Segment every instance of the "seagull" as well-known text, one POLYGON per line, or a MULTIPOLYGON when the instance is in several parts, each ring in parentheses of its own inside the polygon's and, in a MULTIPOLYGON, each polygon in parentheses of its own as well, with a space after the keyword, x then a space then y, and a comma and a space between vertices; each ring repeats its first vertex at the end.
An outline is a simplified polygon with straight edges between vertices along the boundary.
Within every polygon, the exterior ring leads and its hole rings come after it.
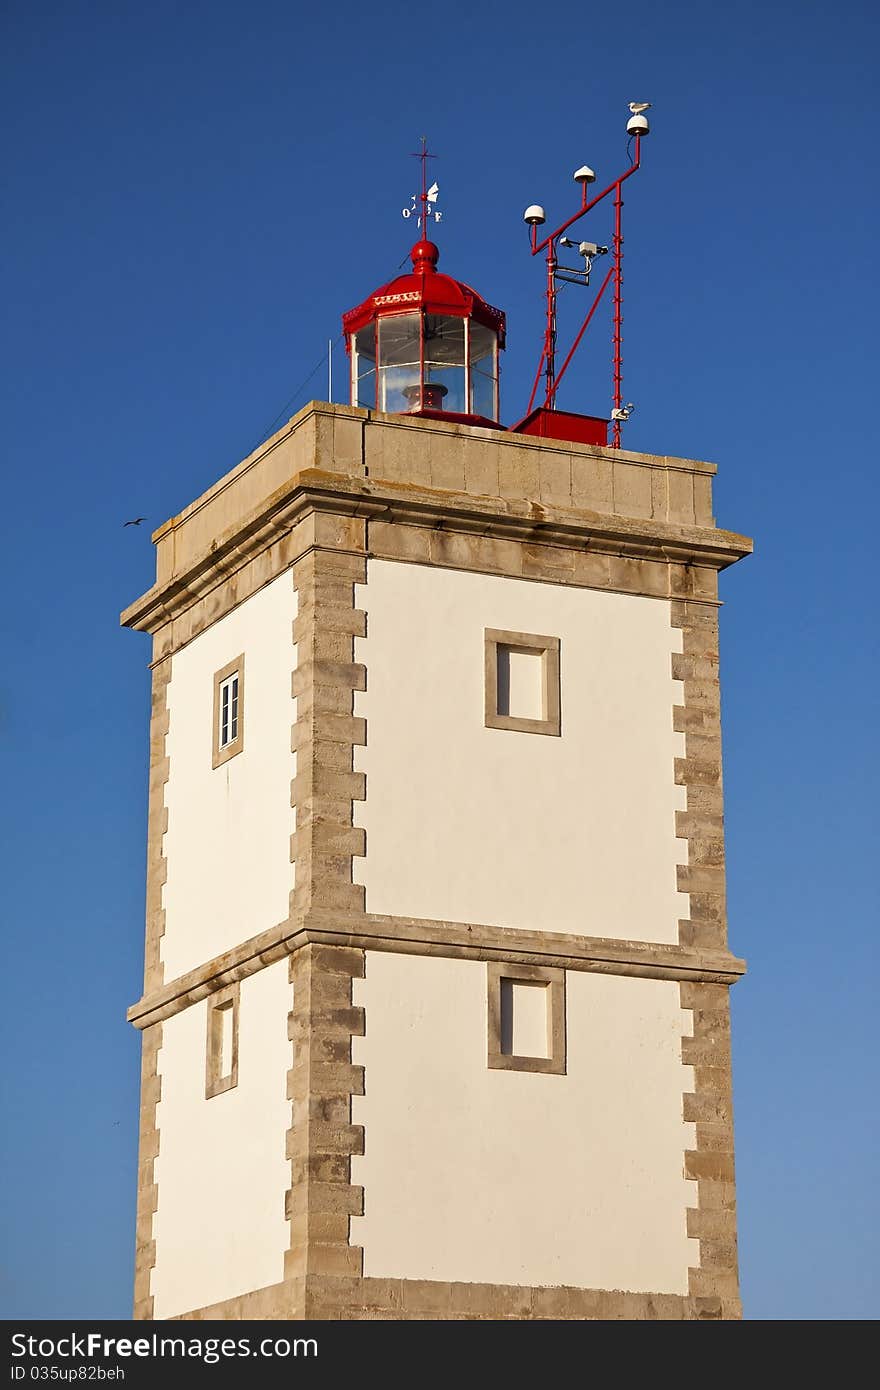
POLYGON ((652 103, 648 102, 629 102, 629 111, 634 115, 642 114, 649 109, 651 109, 652 103))
POLYGON ((123 528, 130 526, 139 526, 148 517, 140 516, 137 518, 129 520, 123 523, 123 528))

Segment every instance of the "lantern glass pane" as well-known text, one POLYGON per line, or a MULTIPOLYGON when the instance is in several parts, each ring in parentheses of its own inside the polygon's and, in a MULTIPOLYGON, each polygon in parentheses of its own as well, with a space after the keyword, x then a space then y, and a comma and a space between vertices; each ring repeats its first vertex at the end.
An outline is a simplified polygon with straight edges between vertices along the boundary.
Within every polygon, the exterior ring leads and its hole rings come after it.
POLYGON ((418 395, 420 372, 420 316, 415 313, 382 318, 379 324, 379 410, 389 412, 404 412, 412 409, 412 387, 418 395))
POLYGON ((470 413, 492 420, 496 420, 496 385, 495 378, 489 376, 477 369, 473 369, 471 376, 471 400, 470 413))
POLYGON ((497 420, 497 333, 492 329, 472 321, 470 325, 470 413, 480 415, 492 420, 497 420))
POLYGON ((367 408, 376 408, 376 331, 375 324, 369 324, 355 335, 353 349, 353 381, 354 395, 353 404, 367 408))
POLYGON ((465 372, 465 320, 461 318, 427 314, 424 321, 424 350, 425 386, 435 388, 433 392, 425 389, 423 407, 464 414, 467 408, 465 372))

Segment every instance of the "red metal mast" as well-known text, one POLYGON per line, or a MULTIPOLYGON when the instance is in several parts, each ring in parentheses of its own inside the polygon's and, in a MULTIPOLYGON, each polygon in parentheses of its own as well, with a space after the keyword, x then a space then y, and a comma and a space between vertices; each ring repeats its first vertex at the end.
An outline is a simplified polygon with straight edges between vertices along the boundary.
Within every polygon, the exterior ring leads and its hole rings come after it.
POLYGON ((543 409, 555 410, 559 385, 609 284, 613 280, 612 446, 619 449, 621 442, 621 424, 626 418, 623 405, 622 366, 622 286, 623 282, 622 183, 640 168, 641 137, 650 131, 644 113, 650 103, 630 103, 632 115, 626 127, 635 144, 630 167, 592 199, 588 199, 588 186, 596 177, 586 165, 573 176, 582 186, 581 207, 539 242, 537 228, 546 220, 543 208, 534 204, 526 210, 525 219, 529 224, 532 257, 546 251, 546 313, 543 345, 526 414, 531 413, 543 373, 545 384, 543 409), (593 254, 603 254, 607 249, 583 241, 578 249, 584 257, 584 270, 559 265, 557 250, 558 245, 575 246, 563 234, 613 192, 614 196, 614 230, 612 242, 612 264, 592 302, 560 370, 556 371, 557 325, 557 299, 560 280, 588 285, 593 254))
POLYGON ((622 252, 623 240, 621 228, 623 202, 620 182, 615 187, 615 228, 613 238, 613 263, 612 268, 614 280, 613 341, 613 395, 612 424, 612 447, 621 448, 622 372, 622 252))

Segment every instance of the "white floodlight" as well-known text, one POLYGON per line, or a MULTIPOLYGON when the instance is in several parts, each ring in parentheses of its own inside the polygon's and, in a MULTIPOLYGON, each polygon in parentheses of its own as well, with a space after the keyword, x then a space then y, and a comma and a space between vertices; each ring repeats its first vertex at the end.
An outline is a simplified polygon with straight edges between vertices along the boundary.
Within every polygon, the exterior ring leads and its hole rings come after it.
POLYGON ((632 136, 647 136, 650 132, 650 127, 647 117, 642 113, 636 113, 631 116, 627 123, 627 133, 632 136))
POLYGON ((537 226, 543 224, 546 220, 546 215, 543 207, 535 204, 526 208, 523 216, 526 223, 532 226, 537 226))
POLYGON ((597 176, 594 170, 587 165, 583 165, 576 170, 573 175, 573 180, 581 184, 588 184, 594 182, 597 176))

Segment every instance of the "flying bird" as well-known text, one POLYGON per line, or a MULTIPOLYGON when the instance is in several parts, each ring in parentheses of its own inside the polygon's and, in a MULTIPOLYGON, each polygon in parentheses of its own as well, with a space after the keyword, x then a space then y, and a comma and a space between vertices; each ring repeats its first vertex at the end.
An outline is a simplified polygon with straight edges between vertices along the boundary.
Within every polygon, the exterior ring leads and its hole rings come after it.
POLYGON ((634 115, 642 114, 649 109, 651 109, 652 103, 648 102, 629 102, 629 111, 634 115))
POLYGON ((148 517, 140 516, 137 518, 129 520, 123 523, 123 528, 130 526, 139 526, 148 517))

